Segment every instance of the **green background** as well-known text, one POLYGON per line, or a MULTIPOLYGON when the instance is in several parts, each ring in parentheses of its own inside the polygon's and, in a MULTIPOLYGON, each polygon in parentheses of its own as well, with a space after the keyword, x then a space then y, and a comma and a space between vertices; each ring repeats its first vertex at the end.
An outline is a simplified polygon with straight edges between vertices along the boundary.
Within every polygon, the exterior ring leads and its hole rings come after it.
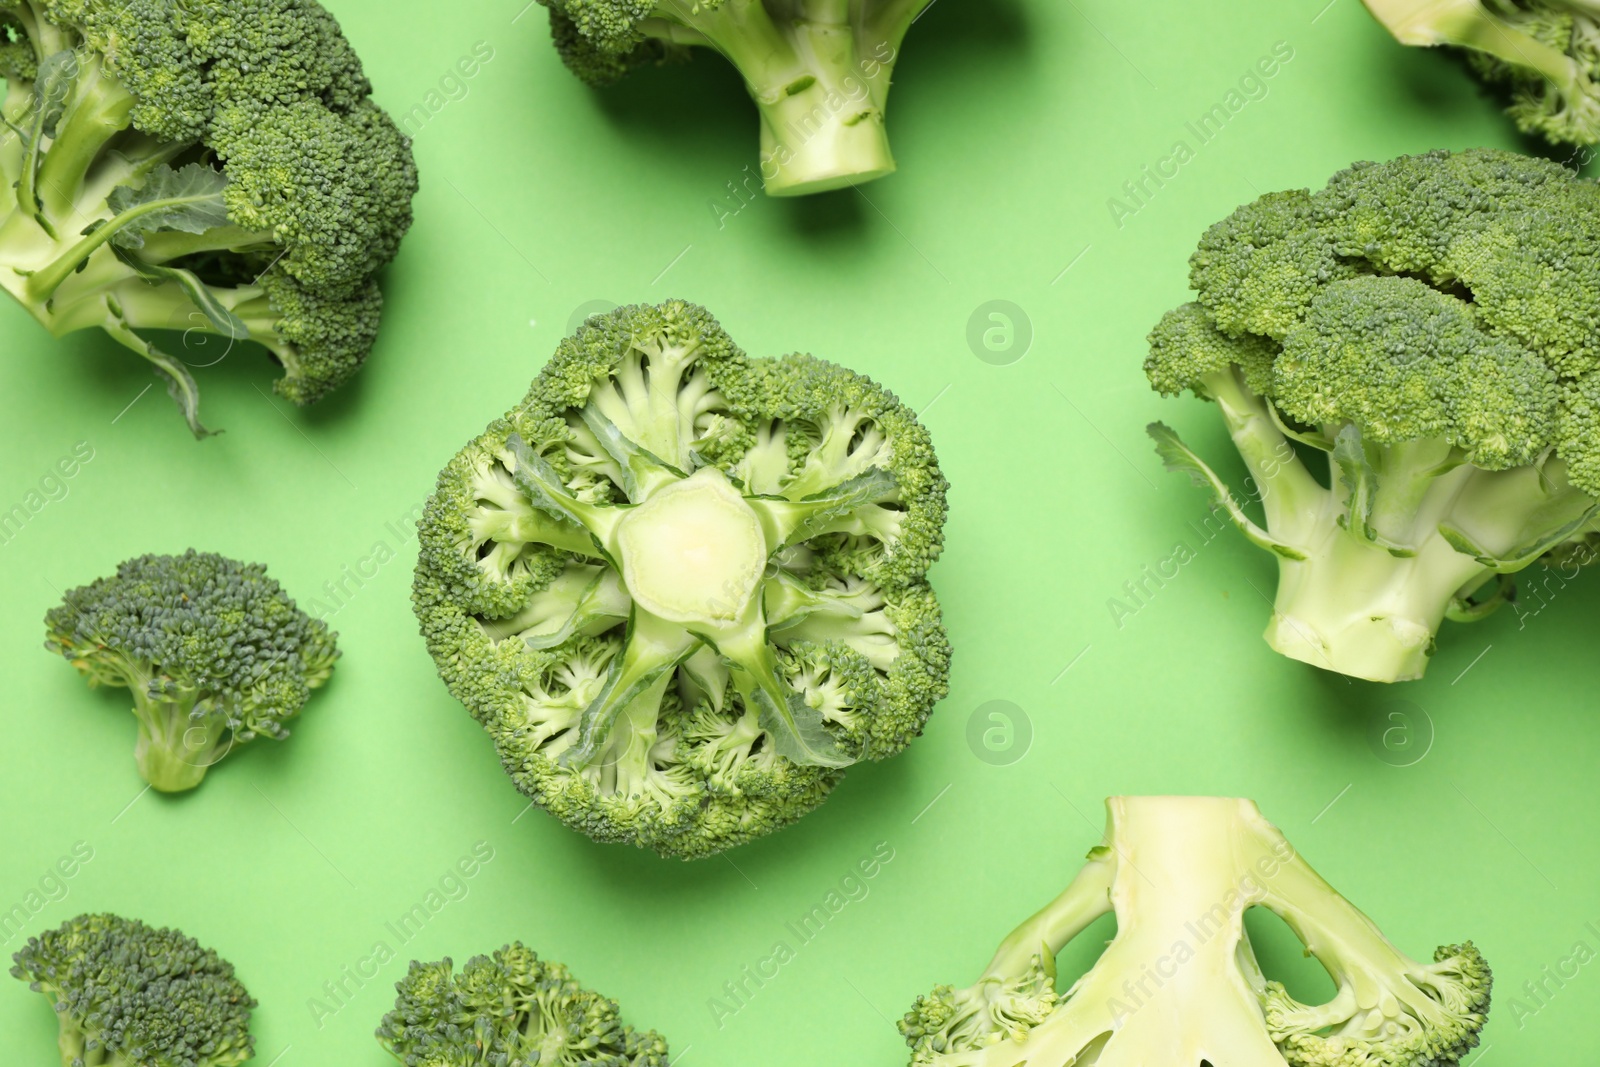
MULTIPOLYGON (((18 307, 0 307, 7 356, 0 364, 0 511, 21 502, 82 441, 94 456, 0 551, 6 695, 0 761, 0 913, 22 903, 76 842, 94 855, 25 925, 29 935, 93 908, 180 926, 231 959, 261 1004, 255 1029, 260 1064, 377 1066, 390 1061, 370 1037, 409 958, 466 957, 520 937, 621 1002, 630 1021, 664 1031, 683 1065, 902 1063, 894 1019, 936 981, 970 982, 1006 931, 1061 889, 1099 833, 1106 794, 1156 792, 1250 795, 1327 877, 1413 954, 1471 936, 1495 964, 1499 996, 1485 1039, 1491 1064, 1575 1063, 1599 1050, 1600 968, 1584 968, 1540 1004, 1518 990, 1597 937, 1600 840, 1591 831, 1599 737, 1594 578, 1583 577, 1523 610, 1447 630, 1426 681, 1388 688, 1343 680, 1277 657, 1261 642, 1273 564, 1231 531, 1206 540, 1202 494, 1159 468, 1142 428, 1161 417, 1220 459, 1227 441, 1209 408, 1151 394, 1140 371, 1146 329, 1185 294, 1187 256, 1204 227, 1260 192, 1318 184, 1353 160, 1483 144, 1530 148, 1449 57, 1399 48, 1353 0, 1135 5, 1099 0, 939 0, 908 36, 890 112, 901 174, 855 191, 792 203, 731 197, 757 161, 753 112, 734 73, 710 56, 595 95, 565 74, 526 0, 462 0, 447 7, 332 0, 388 109, 439 106, 417 132, 418 220, 388 277, 385 334, 355 385, 308 412, 271 397, 272 367, 253 349, 196 372, 216 438, 197 444, 136 359, 100 335, 51 342, 18 307), (891 763, 856 768, 825 806, 779 836, 691 865, 586 840, 525 805, 501 771, 489 741, 436 679, 408 606, 412 513, 453 451, 517 399, 580 307, 673 297, 705 303, 754 355, 805 349, 872 374, 926 415, 952 487, 945 556, 933 573, 957 652, 951 690, 921 741, 891 763), (60 594, 137 553, 193 546, 264 561, 293 594, 329 607, 346 656, 284 745, 262 742, 229 757, 193 795, 141 795, 125 693, 87 691, 67 665, 40 652, 42 614, 60 594), (1281 41, 1293 55, 1206 145, 1187 129, 1281 41), (878 849, 893 856, 812 941, 786 930, 878 849), (385 926, 425 899, 479 842, 493 854, 403 946, 385 926), (1107 202, 1182 139, 1194 156, 1118 226, 1107 202), (736 1012, 717 1019, 710 1002, 783 940, 795 956, 736 1012), (969 345, 969 318, 992 299, 1020 307, 1011 349, 969 345), (1110 602, 1183 543, 1194 557, 1119 614, 1110 602), (324 994, 382 940, 398 954, 336 1002, 324 994), (449 96, 440 85, 480 41, 494 56, 449 96), (337 603, 319 591, 348 569, 367 576, 337 603)), ((41 998, 0 985, 0 1027, 8 1063, 53 1063, 53 1018, 41 998)), ((1324 986, 1277 926, 1254 922, 1267 968, 1307 991, 1324 986)))

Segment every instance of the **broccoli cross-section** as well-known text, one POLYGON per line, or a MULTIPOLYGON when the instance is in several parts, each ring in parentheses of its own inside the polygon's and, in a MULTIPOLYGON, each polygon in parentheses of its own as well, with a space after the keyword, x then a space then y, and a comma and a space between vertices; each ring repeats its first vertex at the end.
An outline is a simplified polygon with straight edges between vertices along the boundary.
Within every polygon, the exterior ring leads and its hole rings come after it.
POLYGON ((886 136, 885 107, 891 79, 905 33, 933 0, 541 0, 550 10, 551 32, 562 59, 579 78, 595 86, 610 84, 638 66, 686 56, 694 46, 716 50, 739 70, 759 113, 761 139, 761 169, 766 191, 773 196, 797 196, 857 185, 888 175, 897 169, 886 136))
POLYGON ((175 792, 197 787, 209 768, 238 746, 262 736, 281 740, 289 735, 284 723, 298 713, 310 692, 327 681, 338 653, 332 631, 297 608, 263 566, 190 550, 181 556, 147 555, 124 562, 114 575, 72 590, 46 615, 47 649, 65 657, 94 685, 124 686, 132 692, 139 736, 134 754, 143 778, 160 791, 175 792))
POLYGON ((713 853, 781 827, 821 802, 849 763, 892 756, 913 739, 946 689, 949 649, 926 571, 941 550, 946 488, 927 432, 893 395, 859 374, 809 356, 752 360, 697 306, 671 301, 597 316, 562 343, 521 404, 466 447, 445 469, 422 518, 414 600, 424 636, 447 685, 494 738, 506 769, 523 792, 575 828, 600 840, 629 842, 686 858, 713 853))
POLYGON ((1208 797, 1111 797, 1105 837, 1064 893, 1008 935, 979 981, 964 990, 942 985, 920 998, 899 1026, 912 1050, 911 1067, 1154 1067, 1449 1067, 1477 1046, 1489 1007, 1492 979, 1488 965, 1470 942, 1438 949, 1431 962, 1416 961, 1395 948, 1375 925, 1322 879, 1251 801, 1208 797), (1255 906, 1279 915, 1333 979, 1336 994, 1324 1004, 1304 1004, 1262 973, 1243 920, 1255 906), (1062 994, 1056 991, 1056 956, 1098 919, 1113 913, 1118 929, 1096 964, 1062 994))
POLYGON ((275 390, 297 404, 311 403, 349 378, 372 350, 383 300, 374 274, 393 257, 409 224, 417 181, 409 141, 373 102, 359 61, 330 15, 313 0, 186 0, 0 0, 0 75, 7 87, 0 109, 0 284, 55 336, 98 327, 151 363, 197 436, 203 436, 196 382, 183 355, 160 348, 148 331, 175 330, 211 337, 202 362, 214 363, 236 343, 259 341, 284 368, 275 390))
POLYGON ((543 960, 519 942, 471 959, 456 973, 449 958, 434 963, 413 962, 406 977, 396 984, 396 1007, 384 1017, 376 1035, 380 1044, 404 1064, 424 1067, 668 1067, 667 1042, 653 1031, 637 1031, 621 1022, 618 1003, 581 986, 563 964, 543 960))
POLYGON ((1335 176, 1323 191, 1270 193, 1210 228, 1191 260, 1191 283, 1199 299, 1167 314, 1149 337, 1148 379, 1164 395, 1187 390, 1216 404, 1242 458, 1266 525, 1259 527, 1221 478, 1161 423, 1149 428, 1168 467, 1195 477, 1255 543, 1274 553, 1281 577, 1268 642, 1283 654, 1343 674, 1384 682, 1421 677, 1443 619, 1481 619, 1511 594, 1511 574, 1591 533, 1600 494, 1600 353, 1593 344, 1592 323, 1600 318, 1600 264, 1588 252, 1600 238, 1600 186, 1547 161, 1485 149, 1359 164, 1335 176))
POLYGON ((1503 88, 1510 97, 1506 111, 1524 133, 1541 135, 1552 143, 1587 145, 1600 141, 1600 4, 1597 0, 1364 0, 1368 9, 1401 44, 1420 47, 1453 46, 1463 50, 1473 70, 1487 83, 1503 88))
POLYGON ((27 942, 15 955, 11 974, 48 998, 58 1019, 61 1067, 235 1067, 253 1058, 253 1041, 248 1028, 255 1002, 235 976, 233 966, 176 929, 157 929, 110 914, 84 914, 27 942))

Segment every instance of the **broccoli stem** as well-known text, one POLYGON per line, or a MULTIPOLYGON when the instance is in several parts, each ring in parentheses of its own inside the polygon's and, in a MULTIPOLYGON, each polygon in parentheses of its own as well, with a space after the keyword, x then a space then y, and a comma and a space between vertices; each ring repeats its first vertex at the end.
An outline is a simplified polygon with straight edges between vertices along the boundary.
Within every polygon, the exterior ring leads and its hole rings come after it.
POLYGON ((57 130, 40 164, 38 179, 40 205, 48 217, 65 224, 72 230, 80 229, 89 220, 80 218, 79 199, 90 170, 109 141, 128 129, 134 98, 117 80, 106 73, 98 57, 79 59, 80 70, 57 130))
POLYGON ((766 191, 773 196, 797 196, 857 185, 892 173, 896 167, 887 141, 882 104, 891 77, 896 48, 881 39, 868 51, 854 21, 849 0, 803 0, 790 18, 775 21, 762 0, 727 0, 714 8, 695 9, 692 0, 663 0, 642 31, 683 43, 710 44, 739 69, 761 117, 761 164, 766 191))
POLYGON ((225 717, 217 714, 194 715, 199 695, 191 690, 174 697, 151 695, 144 683, 131 686, 135 699, 134 712, 140 726, 134 755, 141 773, 152 787, 164 792, 182 792, 198 786, 208 770, 226 751, 219 751, 228 735, 225 717))

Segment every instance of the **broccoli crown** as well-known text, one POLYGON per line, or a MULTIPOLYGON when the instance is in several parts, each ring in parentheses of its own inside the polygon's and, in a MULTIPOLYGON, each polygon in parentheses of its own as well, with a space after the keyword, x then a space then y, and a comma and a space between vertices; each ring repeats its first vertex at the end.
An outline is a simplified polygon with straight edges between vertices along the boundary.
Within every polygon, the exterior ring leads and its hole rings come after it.
POLYGON ((478 1064, 519 1067, 667 1067, 667 1042, 653 1031, 639 1032, 622 1023, 617 1003, 580 986, 565 966, 543 960, 519 942, 491 954, 473 957, 455 974, 450 958, 432 964, 413 961, 406 977, 398 983, 395 1008, 384 1017, 376 1035, 381 1045, 409 1067, 471 1067, 478 1064))
POLYGON ((262 342, 287 369, 275 388, 296 403, 310 403, 351 376, 372 348, 380 305, 374 276, 395 254, 410 224, 417 177, 409 140, 372 100, 361 64, 333 18, 313 0, 254 0, 242 6, 214 0, 15 0, 0 11, 0 75, 32 89, 26 109, 4 116, 24 141, 19 170, 3 176, 17 191, 0 210, 30 218, 47 241, 18 241, 0 251, 9 290, 56 334, 98 326, 151 361, 200 436, 196 388, 182 361, 159 352, 135 330, 169 328, 197 309, 211 332, 262 342))
POLYGON ((141 732, 139 760, 148 780, 163 789, 192 788, 207 767, 232 747, 263 736, 281 740, 289 735, 283 723, 298 713, 311 691, 326 681, 338 656, 336 637, 323 622, 306 616, 263 567, 192 549, 181 555, 146 555, 124 562, 114 575, 72 590, 46 616, 47 648, 64 656, 94 685, 124 686, 134 692, 141 732), (180 766, 166 767, 162 756, 176 757, 180 766), (167 778, 162 775, 190 775, 193 780, 167 778))
POLYGON ((946 690, 949 648, 926 572, 941 550, 946 488, 927 432, 895 397, 865 377, 808 355, 761 361, 744 355, 703 308, 672 301, 594 317, 560 346, 521 404, 460 452, 443 471, 422 519, 414 601, 425 639, 450 690, 494 737, 507 771, 524 792, 573 827, 603 841, 625 841, 686 858, 715 852, 785 825, 822 801, 851 761, 886 758, 909 744, 946 690))
POLYGON ((1240 367, 1251 390, 1304 426, 1356 425, 1365 439, 1384 445, 1427 438, 1447 441, 1478 467, 1495 471, 1522 465, 1551 450, 1569 465, 1574 485, 1600 496, 1600 439, 1586 430, 1600 352, 1600 261, 1587 252, 1600 234, 1600 187, 1551 162, 1480 148, 1358 164, 1334 177, 1323 191, 1268 194, 1209 229, 1190 263, 1197 303, 1172 311, 1153 332, 1146 369, 1155 388, 1167 394, 1189 389, 1207 397, 1206 377, 1231 364, 1240 367))
POLYGON ((916 1067, 1008 1067, 1092 1062, 1099 1067, 1144 1067, 1151 1064, 1281 1063, 1295 1067, 1449 1067, 1477 1046, 1488 1011, 1493 976, 1471 943, 1440 948, 1426 965, 1399 952, 1368 919, 1321 879, 1250 802, 1216 797, 1112 797, 1105 840, 1065 892, 1007 937, 979 982, 964 991, 941 985, 918 1001, 900 1024, 916 1067), (1280 915, 1332 977, 1337 992, 1326 1004, 1304 1005, 1261 972, 1243 922, 1244 911, 1259 905, 1280 915), (1064 993, 1055 992, 1055 955, 1107 912, 1116 915, 1117 933, 1097 963, 1064 993))
POLYGON ((232 1067, 253 1057, 253 1040, 247 1029, 255 1002, 235 976, 233 966, 176 929, 157 929, 110 914, 84 914, 30 941, 14 955, 13 975, 50 999, 59 1021, 62 1060, 65 1067, 86 1064, 159 1065, 163 1067, 232 1067))

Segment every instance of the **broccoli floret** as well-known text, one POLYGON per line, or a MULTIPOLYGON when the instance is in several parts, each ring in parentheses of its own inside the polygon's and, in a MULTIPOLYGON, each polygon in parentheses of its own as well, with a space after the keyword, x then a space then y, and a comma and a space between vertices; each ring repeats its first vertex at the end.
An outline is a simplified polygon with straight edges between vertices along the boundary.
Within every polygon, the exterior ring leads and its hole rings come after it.
POLYGON ((0 115, 0 284, 55 336, 98 327, 152 363, 198 437, 208 433, 199 420, 197 387, 182 354, 159 348, 147 331, 179 329, 262 343, 285 370, 274 388, 296 404, 310 403, 351 377, 373 348, 382 300, 374 275, 394 256, 408 227, 417 180, 409 141, 373 102, 359 61, 331 16, 313 0, 251 0, 243 5, 211 0, 7 0, 0 4, 0 75, 7 83, 0 115))
POLYGON ((1487 149, 1358 164, 1334 177, 1322 192, 1270 193, 1210 228, 1190 262, 1197 300, 1168 313, 1150 335, 1149 380, 1161 394, 1192 393, 1217 404, 1247 468, 1266 526, 1258 526, 1221 478, 1161 423, 1149 427, 1166 464, 1210 489, 1248 538, 1276 555, 1281 578, 1267 641, 1285 655, 1346 675, 1387 682, 1422 676, 1443 619, 1481 619, 1512 594, 1510 574, 1590 533, 1600 491, 1600 435, 1592 432, 1600 359, 1589 325, 1600 316, 1600 264, 1588 252, 1600 234, 1600 186, 1549 162, 1487 149), (1325 475, 1303 460, 1325 454, 1325 475))
POLYGON ((621 1022, 618 1003, 580 986, 564 965, 543 960, 519 942, 488 955, 471 958, 456 974, 449 958, 431 964, 413 961, 405 978, 396 984, 398 999, 375 1033, 379 1042, 401 1062, 418 1067, 472 1067, 479 1064, 514 1067, 665 1067, 669 1062, 665 1040, 653 1031, 638 1032, 621 1022))
POLYGON ((624 841, 686 858, 713 853, 786 825, 822 801, 849 763, 892 756, 916 737, 947 686, 949 648, 926 572, 941 550, 946 488, 927 432, 893 395, 859 374, 806 355, 758 361, 740 351, 705 310, 680 301, 595 316, 561 345, 519 406, 463 449, 444 470, 422 519, 414 602, 424 636, 449 689, 493 736, 506 769, 522 791, 574 828, 602 841, 624 841))
POLYGON ((236 747, 261 736, 281 740, 289 735, 284 723, 298 713, 311 691, 325 683, 339 654, 332 631, 300 610, 261 566, 191 549, 182 556, 145 555, 122 563, 115 575, 72 590, 46 615, 47 649, 62 655, 94 685, 127 687, 133 694, 139 733, 135 754, 141 774, 156 789, 173 793, 197 787, 208 769, 236 747))
POLYGON ((686 57, 695 46, 716 50, 739 70, 760 114, 761 170, 767 193, 776 196, 797 196, 857 185, 888 175, 896 169, 885 130, 885 106, 891 79, 905 33, 933 0, 539 0, 550 9, 551 32, 558 52, 570 70, 589 85, 606 86, 638 67, 686 57))
POLYGON ((1105 836, 1066 891, 1007 937, 977 984, 961 992, 944 985, 920 999, 899 1025, 913 1051, 912 1067, 1060 1067, 1087 1062, 1102 1067, 1214 1064, 1218 1067, 1449 1067, 1477 1046, 1489 1007, 1492 979, 1488 965, 1470 943, 1440 948, 1430 964, 1411 959, 1392 945, 1373 923, 1318 875, 1251 801, 1208 797, 1111 797, 1105 836), (1331 976, 1337 991, 1326 1004, 1304 1005, 1262 973, 1243 922, 1246 910, 1260 906, 1280 916, 1331 976), (1062 994, 1055 992, 1055 956, 1105 914, 1115 914, 1118 931, 1095 965, 1062 994))
POLYGON ((1363 0, 1370 11, 1400 43, 1411 46, 1452 46, 1463 49, 1473 71, 1486 83, 1503 89, 1509 98, 1506 110, 1523 133, 1540 135, 1553 144, 1589 145, 1600 141, 1600 2, 1592 0, 1363 0))
POLYGON ((157 929, 110 914, 85 914, 30 940, 15 956, 11 974, 50 999, 58 1020, 62 1067, 155 1067, 233 1067, 253 1058, 253 1041, 248 1028, 255 1002, 235 976, 233 966, 176 929, 157 929))

